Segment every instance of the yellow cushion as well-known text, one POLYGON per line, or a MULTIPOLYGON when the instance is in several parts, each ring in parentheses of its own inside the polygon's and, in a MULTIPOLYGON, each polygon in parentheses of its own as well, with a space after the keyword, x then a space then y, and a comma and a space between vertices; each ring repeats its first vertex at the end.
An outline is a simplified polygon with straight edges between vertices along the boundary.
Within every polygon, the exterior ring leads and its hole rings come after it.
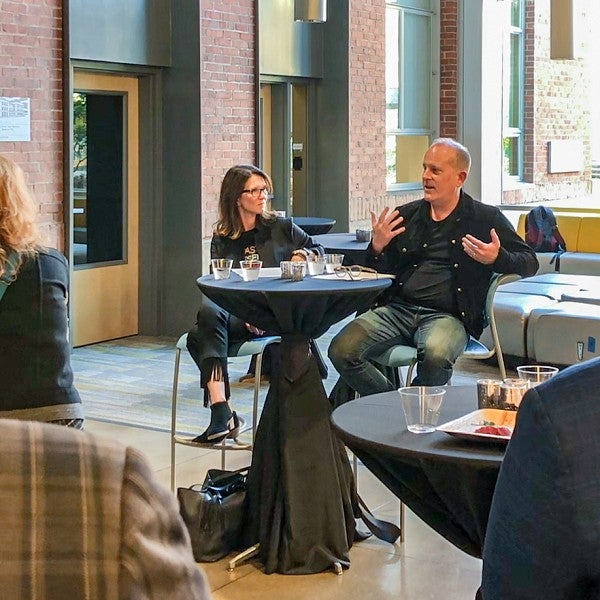
POLYGON ((600 253, 600 217, 588 216, 582 219, 577 246, 577 251, 581 252, 596 253, 600 253))
POLYGON ((579 216, 555 214, 559 232, 561 233, 566 243, 568 251, 578 251, 578 247, 581 225, 586 219, 586 218, 579 216))
MULTIPOLYGON (((577 216, 564 214, 555 214, 558 228, 560 232, 565 240, 568 251, 576 251, 578 248, 578 242, 580 226, 583 219, 581 216, 577 216)), ((519 218, 517 229, 517 233, 525 240, 525 225, 526 213, 522 213, 519 218)))

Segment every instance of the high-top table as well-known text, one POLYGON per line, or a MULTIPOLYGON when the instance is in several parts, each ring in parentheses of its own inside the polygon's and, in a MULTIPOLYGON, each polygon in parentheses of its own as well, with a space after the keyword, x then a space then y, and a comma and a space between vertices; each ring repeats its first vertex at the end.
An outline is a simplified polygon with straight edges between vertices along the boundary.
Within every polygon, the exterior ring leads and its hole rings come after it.
POLYGON ((298 282, 272 277, 262 277, 252 282, 245 282, 233 272, 229 280, 215 280, 211 274, 198 279, 198 285, 205 295, 231 313, 258 327, 281 336, 281 369, 271 382, 256 434, 252 462, 248 477, 248 524, 245 541, 249 545, 259 543, 259 554, 267 573, 303 574, 320 572, 336 565, 349 566, 349 549, 354 539, 355 525, 351 493, 351 471, 343 447, 332 430, 330 422, 331 407, 327 398, 316 363, 309 349, 309 339, 321 336, 331 325, 356 311, 368 307, 379 294, 391 284, 391 279, 384 278, 362 281, 346 281, 333 276, 329 278, 307 278, 298 282))
MULTIPOLYGON (((479 442, 452 437, 445 433, 416 434, 408 432, 398 393, 395 391, 363 397, 339 406, 331 415, 334 428, 346 444, 373 473, 403 502, 423 520, 450 542, 472 556, 481 557, 484 538, 495 485, 506 447, 502 443, 479 442)), ((439 420, 441 424, 467 414, 477 409, 476 386, 448 386, 446 392, 439 420)))
POLYGON ((324 234, 330 231, 332 227, 336 224, 336 220, 334 219, 319 217, 305 217, 300 216, 296 217, 292 217, 292 221, 309 235, 312 236, 319 234, 324 234))
POLYGON ((357 242, 355 233, 327 233, 322 235, 316 235, 313 239, 325 248, 326 252, 333 253, 340 253, 345 255, 343 265, 349 265, 356 264, 365 266, 366 254, 365 252, 370 242, 357 242))

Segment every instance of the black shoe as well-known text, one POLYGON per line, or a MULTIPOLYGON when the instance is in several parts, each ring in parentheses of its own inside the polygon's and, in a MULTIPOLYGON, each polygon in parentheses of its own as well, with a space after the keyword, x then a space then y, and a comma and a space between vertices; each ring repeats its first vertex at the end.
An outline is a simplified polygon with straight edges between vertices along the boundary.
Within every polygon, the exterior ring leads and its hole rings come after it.
POLYGON ((240 425, 243 425, 243 419, 238 418, 237 414, 234 410, 224 423, 221 419, 215 419, 215 411, 212 411, 211 418, 211 422, 206 430, 201 434, 192 440, 194 443, 211 445, 218 444, 227 438, 235 438, 239 435, 240 425))

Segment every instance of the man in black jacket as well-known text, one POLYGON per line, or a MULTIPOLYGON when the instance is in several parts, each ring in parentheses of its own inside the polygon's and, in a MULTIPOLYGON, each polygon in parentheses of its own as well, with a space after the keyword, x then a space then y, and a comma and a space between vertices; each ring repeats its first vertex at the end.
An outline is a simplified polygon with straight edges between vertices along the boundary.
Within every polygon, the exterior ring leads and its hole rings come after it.
POLYGON ((464 146, 448 137, 434 140, 424 156, 422 178, 424 198, 392 210, 385 208, 379 217, 371 213, 373 236, 367 252, 368 264, 379 271, 395 274, 394 284, 383 304, 361 315, 344 328, 333 340, 328 354, 344 381, 361 395, 393 390, 395 385, 369 360, 395 345, 414 345, 417 349, 417 374, 413 385, 445 385, 450 379, 454 362, 463 351, 470 335, 478 338, 483 331, 485 299, 492 273, 516 273, 524 277, 534 275, 539 265, 534 253, 517 234, 499 209, 474 200, 462 190, 470 168, 471 156, 464 146))

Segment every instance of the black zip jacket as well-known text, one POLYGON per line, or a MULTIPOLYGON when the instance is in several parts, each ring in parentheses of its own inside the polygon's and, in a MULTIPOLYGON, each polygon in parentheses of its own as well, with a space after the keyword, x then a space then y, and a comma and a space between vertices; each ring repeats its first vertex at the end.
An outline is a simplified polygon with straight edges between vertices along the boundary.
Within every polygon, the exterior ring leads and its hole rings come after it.
MULTIPOLYGON (((450 232, 450 254, 452 262, 453 284, 459 313, 457 317, 461 319, 468 333, 478 339, 485 325, 485 300, 492 273, 515 273, 523 277, 534 276, 539 266, 535 253, 517 234, 508 220, 497 207, 483 204, 462 191, 457 208, 448 218, 454 220, 454 226, 450 232), (497 260, 491 265, 485 265, 472 259, 464 252, 461 239, 468 233, 488 244, 491 240, 490 231, 493 227, 502 243, 497 260)), ((396 279, 389 293, 393 295, 412 274, 422 258, 422 249, 427 242, 427 227, 430 211, 430 204, 424 200, 418 200, 396 208, 404 218, 402 225, 407 230, 393 239, 380 255, 375 255, 370 244, 367 253, 367 264, 379 271, 396 274, 396 279)))

